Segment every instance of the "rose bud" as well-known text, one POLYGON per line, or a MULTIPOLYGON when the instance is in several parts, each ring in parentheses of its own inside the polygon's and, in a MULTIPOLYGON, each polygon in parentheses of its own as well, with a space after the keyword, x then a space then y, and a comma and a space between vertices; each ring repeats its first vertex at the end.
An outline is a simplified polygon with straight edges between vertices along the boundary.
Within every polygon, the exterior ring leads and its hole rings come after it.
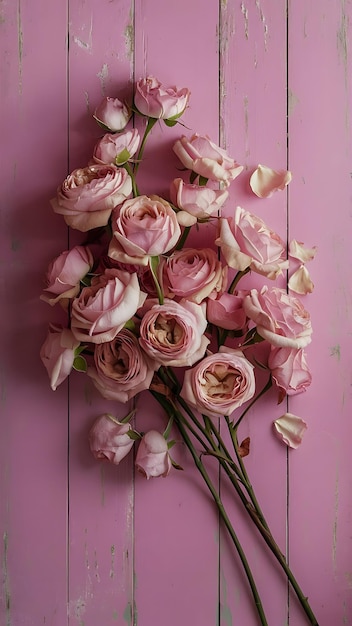
POLYGON ((162 434, 155 430, 151 430, 144 435, 141 440, 137 451, 135 463, 137 470, 147 478, 161 476, 166 477, 169 473, 172 465, 168 450, 168 444, 162 434))
POLYGON ((91 451, 96 459, 106 460, 116 465, 127 455, 133 446, 134 440, 129 437, 128 432, 131 430, 130 423, 122 423, 109 414, 104 414, 97 418, 90 431, 89 436, 89 443, 91 451))
POLYGON ((151 118, 162 119, 176 119, 181 116, 185 109, 189 99, 190 93, 187 88, 178 89, 176 86, 166 87, 161 84, 154 76, 147 76, 149 77, 139 80, 136 85, 135 100, 135 106, 141 114, 151 118))
POLYGON ((131 116, 131 111, 128 106, 116 98, 106 97, 96 109, 93 116, 100 125, 113 132, 118 132, 124 129, 128 122, 131 116))

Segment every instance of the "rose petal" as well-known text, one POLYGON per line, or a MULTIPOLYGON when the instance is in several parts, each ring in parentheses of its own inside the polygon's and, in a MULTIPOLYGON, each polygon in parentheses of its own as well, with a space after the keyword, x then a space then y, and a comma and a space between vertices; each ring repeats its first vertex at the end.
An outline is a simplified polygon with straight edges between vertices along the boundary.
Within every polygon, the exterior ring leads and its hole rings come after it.
POLYGON ((280 440, 288 446, 292 448, 297 448, 301 444, 303 436, 307 428, 306 422, 301 418, 290 413, 286 413, 273 422, 276 433, 280 440))
POLYGON ((298 241, 294 239, 289 244, 289 255, 293 258, 297 259, 303 263, 306 263, 314 258, 317 251, 317 247, 313 245, 313 248, 306 248, 303 243, 298 241))
POLYGON ((193 226, 197 221, 197 217, 192 215, 186 211, 181 210, 176 214, 177 220, 180 226, 189 227, 193 226))
POLYGON ((299 294, 313 293, 314 285, 310 277, 309 273, 307 269, 304 265, 301 265, 294 273, 290 278, 288 284, 289 289, 299 294))
POLYGON ((270 197, 275 191, 284 189, 288 185, 292 178, 291 172, 285 170, 277 171, 265 166, 259 164, 257 168, 253 173, 250 179, 250 187, 257 197, 264 198, 270 197))

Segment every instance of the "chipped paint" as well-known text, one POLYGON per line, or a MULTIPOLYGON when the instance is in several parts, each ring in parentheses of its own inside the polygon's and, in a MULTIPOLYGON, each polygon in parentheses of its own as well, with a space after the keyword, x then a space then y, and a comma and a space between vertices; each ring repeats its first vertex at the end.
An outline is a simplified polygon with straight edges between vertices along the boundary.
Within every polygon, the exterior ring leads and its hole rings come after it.
POLYGON ((18 52, 19 74, 19 94, 22 95, 23 79, 23 38, 22 21, 21 4, 21 0, 18 0, 17 15, 17 25, 18 47, 18 52))
POLYGON ((341 357, 340 345, 336 345, 330 348, 330 356, 335 357, 336 357, 339 362, 341 357))
POLYGON ((10 608, 11 604, 10 595, 10 589, 8 567, 8 533, 5 531, 3 535, 3 586, 5 603, 6 619, 6 626, 11 626, 11 621, 10 608))
MULTIPOLYGON (((93 35, 92 37, 93 29, 93 17, 91 14, 91 17, 88 34, 87 40, 83 39, 84 38, 76 35, 73 36, 73 42, 81 49, 85 51, 90 54, 94 53, 93 52, 93 35)), ((86 26, 82 25, 81 29, 82 31, 86 28, 84 27, 86 26)))
POLYGON ((261 24, 262 22, 264 37, 264 50, 267 51, 267 47, 268 29, 267 22, 260 4, 260 0, 255 0, 255 5, 259 13, 261 24))
POLYGON ((108 78, 109 74, 108 66, 105 62, 101 69, 97 74, 97 76, 100 80, 101 86, 101 91, 103 96, 107 95, 106 94, 106 82, 108 78))
POLYGON ((349 64, 349 52, 348 48, 349 36, 349 18, 346 12, 346 0, 341 0, 341 12, 340 25, 337 32, 337 45, 338 53, 344 68, 344 80, 346 100, 345 113, 345 121, 346 129, 349 130, 350 124, 350 114, 349 91, 349 83, 350 79, 348 66, 349 64))
POLYGON ((297 96, 295 95, 291 89, 288 89, 288 115, 291 115, 299 102, 299 100, 297 96))
POLYGON ((332 551, 332 557, 333 569, 335 575, 337 571, 336 553, 337 549, 338 522, 339 497, 339 475, 338 466, 336 467, 335 478, 334 503, 334 511, 333 528, 332 551))
POLYGON ((248 41, 249 35, 248 14, 248 10, 245 6, 243 2, 241 4, 241 10, 242 14, 244 17, 244 27, 245 37, 248 41))
POLYGON ((110 569, 110 570, 109 574, 110 578, 114 578, 115 574, 115 547, 113 544, 110 549, 111 559, 110 564, 111 562, 110 569))
POLYGON ((133 613, 132 606, 130 602, 128 602, 124 611, 123 616, 124 621, 129 625, 127 626, 132 626, 133 613))
POLYGON ((221 587, 220 610, 220 624, 226 624, 226 626, 232 626, 233 622, 231 610, 228 604, 227 597, 227 583, 223 572, 221 570, 220 574, 221 582, 221 587))

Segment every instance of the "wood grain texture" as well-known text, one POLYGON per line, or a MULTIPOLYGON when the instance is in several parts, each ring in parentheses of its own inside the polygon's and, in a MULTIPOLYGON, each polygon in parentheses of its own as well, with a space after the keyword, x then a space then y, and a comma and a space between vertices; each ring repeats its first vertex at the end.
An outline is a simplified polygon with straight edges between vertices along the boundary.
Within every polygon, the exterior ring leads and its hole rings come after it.
MULTIPOLYGON (((185 470, 148 483, 134 473, 132 455, 117 468, 96 463, 89 452, 86 436, 95 417, 107 410, 122 418, 131 408, 103 401, 84 375, 74 374, 53 393, 38 355, 49 320, 58 321, 58 313, 39 300, 47 263, 76 239, 69 236, 61 218, 53 213, 48 202, 69 170, 86 165, 100 132, 91 116, 104 95, 131 97, 134 81, 151 72, 163 82, 190 87, 192 99, 183 119, 185 126, 168 129, 161 123, 155 126, 140 169, 142 191, 167 195, 170 181, 177 176, 178 161, 171 151, 172 141, 182 133, 208 134, 246 167, 243 174, 233 185, 225 210, 229 215, 238 204, 259 215, 285 239, 298 238, 319 251, 309 268, 316 288, 304 301, 312 314, 314 336, 307 353, 314 380, 310 390, 279 406, 272 392, 251 411, 241 429, 243 436, 250 435, 252 448, 247 465, 267 519, 319 618, 320 626, 343 626, 352 623, 351 383, 351 213, 351 37, 352 3, 348 0, 314 2, 274 0, 214 0, 171 3, 163 0, 45 0, 0 1, 0 118, 2 143, 0 236, 2 324, 0 358, 2 430, 0 440, 0 510, 2 581, 0 624, 7 626, 181 626, 255 626, 258 622, 239 564, 233 555, 214 508, 181 444, 175 453, 185 470), (294 172, 289 190, 262 201, 250 194, 248 180, 258 162, 294 172), (287 451, 273 435, 271 421, 288 409, 309 422, 303 445, 297 451, 287 451)), ((305 626, 303 614, 256 532, 251 529, 220 477, 223 494, 248 552, 271 626, 305 626)), ((158 407, 144 396, 137 405, 136 427, 163 427, 166 419, 158 407)), ((214 235, 210 227, 204 231, 204 246, 214 235)))

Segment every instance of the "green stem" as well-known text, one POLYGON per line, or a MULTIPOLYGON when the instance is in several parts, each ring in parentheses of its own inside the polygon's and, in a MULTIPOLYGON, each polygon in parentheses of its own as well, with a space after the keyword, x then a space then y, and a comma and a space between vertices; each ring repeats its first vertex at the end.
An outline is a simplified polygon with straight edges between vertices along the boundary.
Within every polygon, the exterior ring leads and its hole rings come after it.
POLYGON ((236 287, 241 278, 247 274, 250 270, 250 268, 249 267, 242 271, 238 271, 235 276, 228 290, 228 293, 233 294, 236 287))
POLYGON ((159 257, 157 256, 152 256, 150 257, 149 258, 149 265, 154 283, 156 289, 159 302, 162 305, 164 302, 164 295, 158 279, 157 273, 157 269, 159 264, 159 257))
POLYGON ((148 120, 144 133, 140 146, 138 154, 136 158, 136 164, 134 170, 134 171, 135 176, 137 172, 141 161, 143 156, 145 146, 147 138, 150 132, 154 126, 158 119, 154 118, 148 118, 148 120))
MULTIPOLYGON (((304 611, 312 626, 320 626, 310 606, 307 598, 300 587, 283 554, 274 539, 257 500, 242 459, 238 450, 237 427, 230 424, 229 418, 225 418, 229 429, 239 465, 239 468, 234 470, 235 465, 223 441, 219 432, 210 419, 211 431, 201 424, 187 404, 181 397, 177 395, 177 400, 186 413, 210 445, 220 465, 226 473, 247 512, 266 543, 284 571, 304 611), (216 445, 212 437, 211 432, 216 436, 220 448, 216 445), (244 487, 250 500, 249 501, 243 491, 244 487), (220 454, 223 449, 224 455, 220 454)), ((163 397, 161 401, 157 393, 157 398, 168 414, 173 410, 176 423, 188 448, 187 438, 189 440, 187 429, 196 437, 203 447, 206 453, 211 451, 196 430, 172 402, 163 397)), ((200 456, 189 448, 196 464, 206 483, 207 482, 202 472, 201 467, 205 469, 201 461, 202 452, 200 456)), ((221 510, 222 502, 217 491, 211 492, 223 519, 223 515, 221 510)), ((269 380, 256 399, 262 396, 272 386, 269 380)), ((237 423, 239 423, 249 408, 248 406, 237 423)), ((237 547, 230 530, 225 522, 235 545, 237 547)))
POLYGON ((193 458, 194 462, 210 492, 216 504, 221 517, 230 535, 239 556, 247 577, 248 582, 250 586, 255 604, 260 620, 261 626, 268 626, 261 600, 249 564, 242 547, 224 507, 221 499, 207 472, 205 467, 193 444, 183 423, 183 419, 180 419, 180 414, 177 408, 172 402, 168 401, 165 397, 153 392, 153 395, 166 410, 169 415, 172 410, 176 418, 178 427, 183 439, 193 458))
POLYGON ((139 192, 136 181, 135 174, 132 170, 131 166, 130 165, 127 161, 124 165, 124 167, 130 176, 131 178, 132 183, 132 187, 133 197, 136 197, 140 195, 139 192))
POLYGON ((186 226, 184 229, 182 234, 179 240, 175 249, 178 250, 182 249, 190 232, 191 228, 191 226, 186 226))

